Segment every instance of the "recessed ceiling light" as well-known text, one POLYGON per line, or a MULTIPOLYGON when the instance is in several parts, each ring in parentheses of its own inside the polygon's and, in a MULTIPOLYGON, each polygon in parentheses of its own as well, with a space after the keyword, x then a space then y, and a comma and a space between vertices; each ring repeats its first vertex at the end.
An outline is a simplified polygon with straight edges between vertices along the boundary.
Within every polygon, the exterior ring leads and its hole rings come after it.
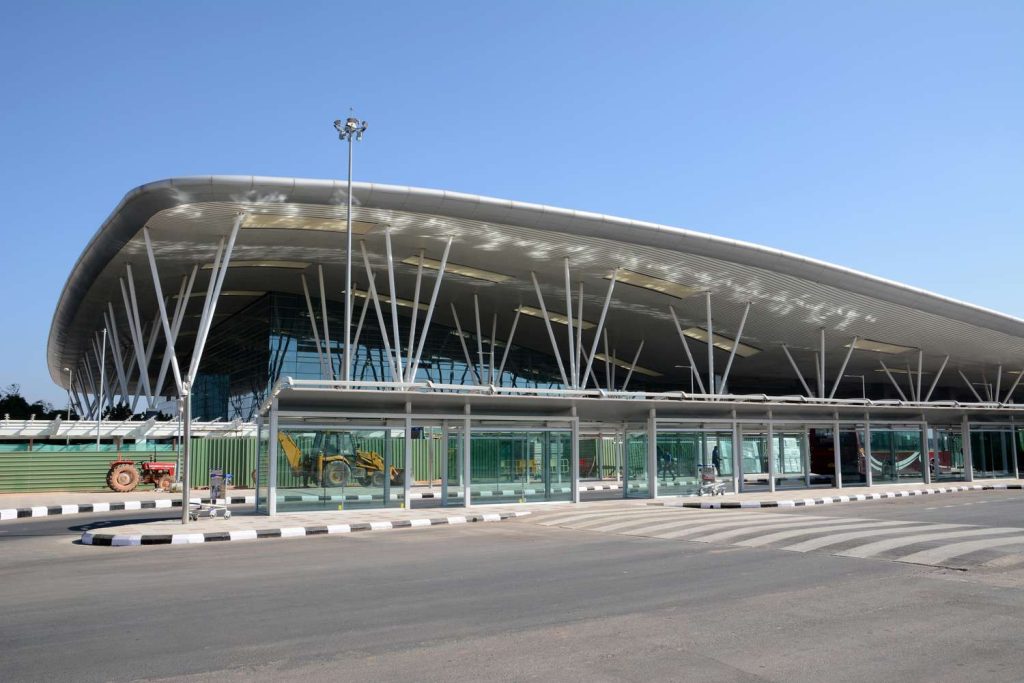
MULTIPOLYGON (((511 276, 468 266, 453 263, 450 261, 445 264, 445 271, 466 277, 494 283, 501 283, 511 279, 511 276)), ((433 270, 440 270, 441 261, 424 257, 422 262, 424 267, 433 270)), ((403 259, 402 263, 417 266, 419 265, 420 261, 418 254, 403 259)))
MULTIPOLYGON (((343 219, 309 217, 297 215, 280 215, 261 213, 247 213, 241 227, 243 229, 275 229, 317 231, 347 232, 347 221, 343 219)), ((376 227, 375 223, 360 221, 352 221, 353 234, 365 235, 376 227)))
MULTIPOLYGON (((716 333, 713 333, 713 346, 720 349, 731 352, 734 346, 736 346, 736 355, 743 357, 750 357, 760 352, 760 349, 741 342, 737 344, 735 340, 716 333)), ((707 343, 708 337, 707 330, 697 327, 693 327, 682 331, 686 336, 702 342, 707 343)))
MULTIPOLYGON (((858 338, 854 344, 854 349, 864 350, 893 355, 899 354, 914 350, 915 348, 872 340, 858 338)), ((843 348, 849 348, 851 344, 846 344, 843 348)))
MULTIPOLYGON (((629 370, 631 367, 631 363, 619 358, 610 358, 602 353, 597 353, 594 357, 595 361, 608 361, 617 366, 629 370)), ((662 374, 644 367, 638 365, 633 368, 634 372, 653 377, 660 377, 662 374)))
MULTIPOLYGON (((424 303, 414 304, 414 302, 410 300, 400 298, 396 298, 395 300, 398 306, 413 308, 415 306, 420 310, 425 311, 429 309, 428 305, 424 303)), ((353 289, 353 296, 360 298, 366 298, 370 294, 365 290, 353 289)), ((390 304, 391 300, 390 296, 385 295, 379 292, 377 294, 379 301, 390 304)))
MULTIPOLYGON (((703 290, 686 286, 666 280, 623 269, 618 269, 615 281, 682 299, 687 298, 699 293, 703 290)), ((609 280, 613 277, 609 274, 604 279, 609 280)))
MULTIPOLYGON (((544 314, 540 309, 528 306, 520 305, 516 310, 525 315, 544 319, 544 314)), ((548 310, 548 317, 550 321, 564 325, 568 325, 568 318, 563 314, 548 310)), ((595 327, 595 324, 587 320, 583 320, 581 325, 583 329, 590 329, 595 327)), ((574 328, 579 323, 579 319, 577 318, 573 320, 574 328)))
MULTIPOLYGON (((229 268, 270 268, 293 269, 305 269, 310 263, 297 261, 275 260, 248 260, 234 261, 229 261, 229 268)), ((202 270, 211 270, 213 266, 212 262, 202 265, 202 270)))

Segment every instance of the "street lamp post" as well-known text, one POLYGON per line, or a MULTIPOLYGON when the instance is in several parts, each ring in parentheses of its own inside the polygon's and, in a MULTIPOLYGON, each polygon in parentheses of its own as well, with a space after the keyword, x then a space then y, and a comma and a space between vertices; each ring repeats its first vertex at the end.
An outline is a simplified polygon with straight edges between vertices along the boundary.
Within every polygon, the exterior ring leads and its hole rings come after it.
POLYGON ((63 371, 68 373, 69 376, 67 392, 67 407, 65 420, 70 420, 71 402, 71 395, 73 379, 73 373, 71 369, 67 367, 63 367, 63 371))
MULTIPOLYGON (((351 342, 352 274, 352 212, 353 200, 352 191, 353 141, 360 141, 367 128, 367 123, 354 117, 348 117, 344 122, 339 119, 334 121, 334 126, 338 133, 340 140, 348 142, 348 178, 346 239, 345 260, 346 264, 344 289, 345 295, 345 308, 343 360, 344 367, 342 377, 346 382, 351 380, 351 359, 350 348, 351 342)), ((328 355, 332 351, 327 349, 328 355)))

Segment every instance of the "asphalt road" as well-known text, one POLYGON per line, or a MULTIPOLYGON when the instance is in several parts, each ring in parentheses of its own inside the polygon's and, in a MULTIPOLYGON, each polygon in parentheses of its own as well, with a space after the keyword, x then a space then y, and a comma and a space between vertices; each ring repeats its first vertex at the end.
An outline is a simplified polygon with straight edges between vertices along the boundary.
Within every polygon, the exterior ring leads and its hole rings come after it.
MULTIPOLYGON (((527 521, 191 547, 95 548, 72 543, 79 526, 104 523, 102 514, 63 520, 31 520, 4 526, 0 544, 0 681, 242 680, 581 681, 803 681, 880 679, 909 681, 1020 680, 1019 634, 1024 631, 1024 580, 1014 573, 966 573, 880 561, 595 533, 541 526, 527 521)), ((870 515, 896 508, 880 502, 833 506, 828 512, 870 515)), ((937 496, 909 500, 905 514, 927 514, 923 508, 964 499, 937 496)))
POLYGON ((911 521, 1009 527, 1024 527, 1024 490, 1004 491, 977 491, 898 498, 850 503, 827 506, 818 505, 795 508, 774 508, 774 512, 785 514, 823 514, 833 517, 859 517, 866 516, 877 519, 895 519, 911 521))

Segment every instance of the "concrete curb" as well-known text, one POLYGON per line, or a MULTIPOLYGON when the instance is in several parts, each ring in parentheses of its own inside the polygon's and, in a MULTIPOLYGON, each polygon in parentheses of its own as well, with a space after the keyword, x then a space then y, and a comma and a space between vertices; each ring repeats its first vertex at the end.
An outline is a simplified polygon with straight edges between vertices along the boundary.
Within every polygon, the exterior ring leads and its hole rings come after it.
MULTIPOLYGON (((79 504, 65 504, 20 508, 0 509, 0 521, 5 521, 24 518, 41 517, 115 511, 132 511, 158 509, 172 509, 181 507, 181 499, 170 499, 137 500, 114 502, 102 502, 79 504)), ((255 504, 255 496, 237 496, 224 499, 196 498, 189 498, 191 503, 231 505, 242 504, 255 504)))
POLYGON ((481 522, 495 522, 530 515, 530 511, 503 512, 450 516, 438 518, 422 518, 399 520, 389 520, 313 526, 295 526, 266 529, 255 529, 198 533, 166 534, 118 534, 87 531, 82 534, 81 542, 86 545, 123 547, 128 546, 175 544, 192 544, 225 541, 259 540, 270 538, 284 538, 323 535, 338 535, 364 531, 372 531, 481 522))
POLYGON ((997 490, 1023 490, 1024 484, 1002 484, 980 485, 971 485, 937 488, 903 490, 887 492, 836 496, 832 497, 763 501, 729 501, 715 502, 707 501, 681 502, 677 503, 661 501, 648 503, 649 506, 682 507, 700 509, 737 509, 795 507, 817 505, 824 505, 864 501, 970 491, 997 490))

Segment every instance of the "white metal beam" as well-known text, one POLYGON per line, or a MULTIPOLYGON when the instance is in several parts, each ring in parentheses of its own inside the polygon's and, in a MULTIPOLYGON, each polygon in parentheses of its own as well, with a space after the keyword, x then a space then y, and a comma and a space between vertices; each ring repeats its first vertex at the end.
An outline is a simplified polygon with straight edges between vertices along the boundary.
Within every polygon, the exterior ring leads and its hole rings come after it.
POLYGON ((741 341, 745 325, 751 306, 751 302, 747 302, 745 307, 734 343, 729 356, 722 380, 721 387, 721 393, 728 393, 728 381, 731 369, 736 353, 741 341))
POLYGON ((607 313, 617 279, 617 270, 613 270, 611 276, 605 299, 595 332, 594 339, 591 348, 584 376, 585 377, 590 373, 593 361, 596 354, 598 345, 605 323, 607 313))
POLYGON ((788 348, 784 343, 781 346, 795 373, 809 398, 813 398, 814 395, 803 377, 788 348))
POLYGON ((566 374, 559 349, 556 342, 555 337, 547 311, 543 296, 540 289, 535 273, 531 270, 531 276, 532 280, 552 347, 553 354, 561 375, 564 387, 569 388, 571 386, 566 374))
POLYGON ((168 319, 154 253, 148 227, 144 226, 142 230, 149 262, 162 325, 165 334, 168 352, 171 358, 171 366, 179 396, 182 396, 187 388, 183 382, 176 356, 173 337, 171 332, 170 323, 168 319))
POLYGON ((374 276, 369 261, 366 250, 365 241, 360 240, 360 245, 361 253, 368 280, 368 290, 373 302, 388 360, 388 364, 393 382, 401 382, 402 378, 397 372, 394 362, 394 357, 382 311, 376 289, 374 276))
POLYGON ((303 272, 300 277, 307 308, 308 315, 321 369, 321 376, 329 379, 333 379, 332 373, 328 369, 324 356, 317 324, 306 278, 303 272))
POLYGON ((700 374, 697 369, 685 335, 680 324, 677 316, 673 308, 668 306, 676 329, 678 333, 684 349, 685 353, 690 365, 690 373, 696 380, 701 394, 707 394, 702 380, 700 374))
POLYGON ((944 359, 932 382, 928 391, 924 398, 924 402, 929 402, 933 392, 937 385, 945 369, 949 359, 949 354, 944 359))
POLYGON ((858 336, 854 336, 849 346, 848 352, 846 354, 830 393, 828 398, 833 399, 847 367, 855 347, 858 340, 858 336))
POLYGON ((424 345, 426 340, 435 307, 437 297, 442 281, 451 247, 453 240, 453 236, 449 236, 442 257, 438 270, 431 298, 425 318, 423 328, 421 332, 413 367, 410 373, 410 376, 414 382, 418 370, 424 345))

